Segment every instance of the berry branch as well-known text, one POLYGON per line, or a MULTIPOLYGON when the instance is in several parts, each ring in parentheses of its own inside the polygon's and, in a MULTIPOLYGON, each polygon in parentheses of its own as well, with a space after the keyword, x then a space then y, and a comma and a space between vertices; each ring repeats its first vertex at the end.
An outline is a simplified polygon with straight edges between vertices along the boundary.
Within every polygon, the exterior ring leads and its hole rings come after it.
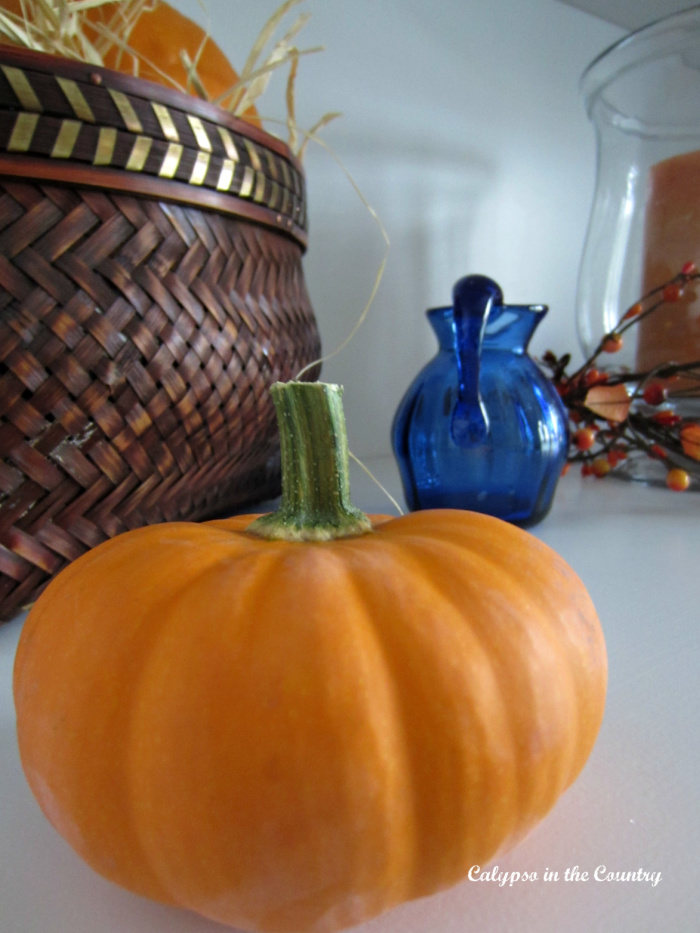
POLYGON ((671 490, 682 491, 688 489, 692 483, 700 483, 700 423, 695 419, 682 416, 674 409, 674 402, 700 397, 700 360, 685 363, 665 362, 651 370, 635 372, 607 367, 600 362, 603 356, 620 352, 627 331, 652 314, 672 313, 672 306, 688 293, 689 286, 700 278, 696 265, 689 262, 670 280, 650 291, 624 312, 613 330, 603 335, 594 352, 570 375, 571 354, 558 357, 551 351, 547 351, 541 361, 567 409, 571 424, 570 447, 567 468, 573 463, 580 463, 583 475, 606 476, 633 452, 663 463, 666 469, 666 484, 671 490))

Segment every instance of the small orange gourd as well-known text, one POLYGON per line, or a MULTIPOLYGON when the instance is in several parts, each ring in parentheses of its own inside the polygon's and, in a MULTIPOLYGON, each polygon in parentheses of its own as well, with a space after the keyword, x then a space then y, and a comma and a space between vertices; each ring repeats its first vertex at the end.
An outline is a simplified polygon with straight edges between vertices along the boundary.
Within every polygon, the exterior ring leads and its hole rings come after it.
POLYGON ((364 516, 349 504, 344 426, 337 387, 294 382, 274 389, 281 428, 284 486, 281 511, 253 522, 251 515, 200 524, 175 523, 143 528, 110 540, 75 561, 50 584, 25 622, 17 654, 14 681, 19 746, 26 777, 47 817, 82 857, 102 875, 142 895, 193 910, 246 931, 329 931, 361 922, 397 904, 450 886, 522 838, 548 811, 580 772, 593 746, 604 714, 607 654, 595 610, 580 580, 562 559, 529 533, 490 517, 458 511, 417 512, 396 519, 364 516), (312 482, 307 461, 314 449, 323 466, 312 482), (318 448, 318 436, 331 437, 330 447, 318 448))

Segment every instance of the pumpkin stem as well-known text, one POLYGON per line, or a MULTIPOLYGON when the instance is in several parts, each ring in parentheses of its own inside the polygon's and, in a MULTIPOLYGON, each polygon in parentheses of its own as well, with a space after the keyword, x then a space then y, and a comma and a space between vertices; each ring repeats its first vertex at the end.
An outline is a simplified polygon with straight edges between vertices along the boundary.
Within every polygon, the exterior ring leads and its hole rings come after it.
POLYGON ((342 402, 342 387, 333 384, 293 381, 272 385, 271 392, 276 411, 280 435, 282 478, 282 496, 279 510, 256 519, 247 529, 250 533, 267 538, 289 540, 326 540, 363 534, 371 530, 371 522, 365 514, 353 506, 350 499, 349 464, 346 424, 342 402))

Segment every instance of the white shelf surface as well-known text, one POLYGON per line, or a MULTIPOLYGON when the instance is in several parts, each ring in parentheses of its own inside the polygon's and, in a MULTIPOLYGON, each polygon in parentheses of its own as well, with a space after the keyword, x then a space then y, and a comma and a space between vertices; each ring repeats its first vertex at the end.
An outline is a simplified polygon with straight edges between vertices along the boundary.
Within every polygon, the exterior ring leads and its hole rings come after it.
MULTIPOLYGON (((538 872, 538 881, 504 885, 466 880, 449 891, 401 907, 359 928, 368 933, 563 933, 644 933, 666 929, 675 933, 697 933, 700 921, 697 886, 700 870, 700 745, 697 726, 700 721, 700 627, 698 623, 700 600, 700 496, 647 488, 614 480, 584 480, 572 473, 561 481, 551 514, 532 532, 558 551, 581 576, 595 601, 606 635, 610 668, 607 709, 600 737, 584 772, 542 824, 520 846, 498 862, 502 872, 538 872), (609 872, 660 872, 659 883, 598 881, 594 875, 601 865, 609 872), (565 872, 578 866, 589 880, 565 880, 565 872), (543 881, 544 870, 559 873, 559 880, 543 881)), ((225 928, 191 914, 148 902, 104 881, 85 866, 48 824, 27 788, 18 759, 11 688, 12 663, 23 618, 0 626, 0 932, 9 933, 215 933, 225 928)), ((369 511, 392 512, 384 495, 359 470, 352 471, 356 504, 369 511)), ((401 496, 394 461, 384 459, 369 465, 394 495, 401 496)))

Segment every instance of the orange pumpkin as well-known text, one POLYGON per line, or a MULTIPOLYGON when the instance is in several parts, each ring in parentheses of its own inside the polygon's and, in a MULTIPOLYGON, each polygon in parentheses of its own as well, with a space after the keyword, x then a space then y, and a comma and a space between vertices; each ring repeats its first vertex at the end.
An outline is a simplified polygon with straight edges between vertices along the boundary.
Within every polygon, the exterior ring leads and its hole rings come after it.
MULTIPOLYGON (((225 55, 213 40, 193 21, 176 10, 164 0, 160 0, 153 9, 145 9, 126 38, 127 45, 136 55, 137 73, 139 77, 170 87, 188 88, 188 73, 182 61, 181 52, 185 51, 192 61, 197 63, 197 76, 203 87, 209 100, 217 100, 228 92, 238 80, 238 76, 225 55)), ((90 22, 102 22, 117 32, 119 0, 83 10, 85 33, 93 43, 101 39, 97 32, 90 29, 90 22)), ((104 66, 130 74, 134 74, 135 56, 115 45, 104 54, 104 66)), ((17 15, 21 13, 20 0, 2 0, 2 6, 6 11, 17 15)), ((251 107, 244 115, 244 119, 260 127, 261 123, 255 107, 251 107)))
MULTIPOLYGON (((529 533, 490 517, 458 511, 417 512, 397 519, 366 517, 348 507, 342 445, 335 448, 341 470, 325 470, 315 486, 301 470, 289 476, 295 445, 284 434, 325 423, 278 389, 286 483, 280 514, 251 527, 251 515, 201 524, 180 523, 140 529, 112 539, 75 561, 50 584, 25 622, 17 655, 14 683, 20 753, 27 778, 47 817, 83 858, 101 874, 141 894, 246 930, 327 932, 363 921, 396 904, 441 890, 522 838, 546 814, 584 766, 598 733, 605 701, 606 652, 597 616, 583 585, 563 559, 529 533), (329 540, 284 540, 307 535, 343 534, 329 540), (332 516, 318 498, 338 506, 332 516)), ((318 398, 328 387, 304 384, 296 398, 318 398)))

